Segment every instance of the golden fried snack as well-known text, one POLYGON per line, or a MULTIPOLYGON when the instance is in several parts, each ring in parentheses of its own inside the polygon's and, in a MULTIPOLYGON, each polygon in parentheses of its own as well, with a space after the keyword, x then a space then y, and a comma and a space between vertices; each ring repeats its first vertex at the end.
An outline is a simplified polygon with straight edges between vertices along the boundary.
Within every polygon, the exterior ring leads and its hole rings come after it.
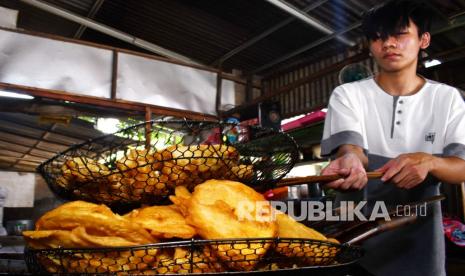
MULTIPOLYGON (((271 217, 271 207, 261 194, 257 193, 251 188, 241 183, 232 181, 222 180, 209 180, 195 187, 191 197, 187 199, 178 197, 174 197, 174 203, 183 205, 179 207, 187 212, 187 222, 193 226, 201 237, 207 239, 261 238, 271 238, 276 236, 277 232, 277 226, 271 217)), ((270 246, 268 243, 255 243, 245 244, 238 243, 234 244, 221 244, 212 246, 214 252, 228 267, 238 270, 243 270, 247 271, 251 270, 262 257, 270 246)))
POLYGON ((56 183, 60 186, 66 189, 68 189, 72 188, 73 184, 73 178, 68 168, 64 165, 63 165, 61 169, 62 173, 63 174, 56 179, 56 183))
POLYGON ((65 230, 39 230, 37 231, 23 231, 22 234, 25 240, 30 247, 34 249, 60 248, 74 248, 86 246, 90 246, 90 244, 85 243, 74 236, 71 231, 65 230))
POLYGON ((97 161, 87 157, 75 157, 66 161, 61 168, 62 173, 65 180, 70 181, 74 181, 83 183, 95 181, 100 178, 108 175, 112 172, 103 164, 102 164, 97 161))
POLYGON ((170 201, 174 203, 174 204, 178 209, 181 214, 185 217, 187 217, 189 212, 188 211, 188 202, 190 199, 192 195, 188 189, 184 186, 179 186, 175 188, 175 195, 173 195, 169 197, 170 201))
POLYGON ((159 152, 154 152, 150 150, 142 149, 131 149, 126 152, 124 157, 116 161, 116 165, 119 170, 108 177, 109 187, 109 194, 113 195, 120 200, 133 201, 137 201, 144 200, 148 197, 155 196, 167 196, 170 192, 168 175, 162 175, 161 170, 163 166, 163 160, 167 160, 171 159, 171 154, 165 151, 159 152))
MULTIPOLYGON (((299 257, 305 263, 309 265, 322 265, 332 263, 339 249, 337 247, 324 244, 314 244, 302 242, 282 242, 277 244, 275 250, 284 255, 290 257, 299 257)), ((303 224, 296 221, 289 216, 281 212, 277 212, 276 217, 276 221, 278 225, 278 234, 280 238, 310 239, 335 243, 339 243, 333 239, 328 240, 324 235, 313 229, 308 227, 303 224)))
POLYGON ((176 237, 178 238, 189 239, 193 237, 196 233, 194 228, 186 223, 186 221, 176 206, 173 205, 169 206, 155 206, 138 208, 123 216, 132 222, 140 224, 155 238, 164 238, 168 239, 176 237))
POLYGON ((61 168, 62 175, 56 179, 56 183, 62 187, 71 190, 73 194, 82 198, 87 198, 105 202, 110 202, 116 199, 108 191, 108 182, 106 178, 112 172, 105 165, 86 157, 75 157, 66 161, 61 168))
POLYGON ((116 200, 135 201, 143 201, 151 196, 166 196, 170 193, 170 189, 167 183, 169 179, 166 175, 162 175, 159 171, 150 171, 148 174, 142 173, 129 177, 119 173, 114 173, 108 177, 108 181, 107 194, 111 195, 111 198, 116 200))
POLYGON ((140 173, 148 173, 153 170, 160 170, 162 165, 161 161, 165 160, 164 159, 164 155, 166 159, 170 159, 170 155, 163 154, 159 152, 154 152, 150 150, 144 149, 129 149, 122 158, 116 161, 116 165, 120 172, 124 172, 125 175, 130 176, 134 176, 140 173))
POLYGON ((212 168, 217 165, 221 167, 221 160, 237 160, 238 154, 235 148, 231 146, 221 145, 192 145, 190 146, 174 145, 166 148, 165 152, 169 152, 171 155, 174 163, 185 168, 187 171, 204 171, 212 168))
POLYGON ((95 235, 89 234, 85 227, 75 227, 71 232, 82 244, 86 243, 86 247, 112 247, 129 246, 133 246, 140 245, 135 242, 127 239, 125 237, 111 236, 105 236, 95 235))
POLYGON ((328 239, 324 235, 313 229, 308 227, 303 224, 296 221, 292 218, 286 214, 277 211, 276 216, 276 221, 278 225, 278 236, 281 238, 312 239, 325 241, 328 239))
MULTIPOLYGON (((191 198, 192 194, 185 186, 179 186, 175 188, 175 196, 173 196, 173 198, 177 198, 187 200, 191 198)), ((171 200, 171 197, 170 198, 171 200)))
POLYGON ((74 201, 62 205, 57 208, 50 211, 43 215, 36 223, 36 230, 72 230, 78 227, 84 227, 86 232, 96 236, 105 237, 118 237, 123 238, 130 242, 137 244, 145 244, 152 243, 156 241, 146 230, 124 218, 112 212, 109 208, 104 205, 99 205, 82 201, 74 201))
POLYGON ((178 274, 201 273, 221 272, 225 270, 219 262, 211 262, 209 258, 204 253, 197 250, 193 251, 193 256, 191 256, 190 249, 179 247, 174 249, 174 253, 172 250, 165 250, 160 253, 157 257, 157 262, 156 267, 155 274, 162 274, 173 273, 178 274), (192 259, 192 266, 191 263, 191 257, 192 259))
POLYGON ((39 256, 39 260, 46 268, 49 273, 82 273, 86 274, 93 273, 105 273, 132 274, 139 274, 139 272, 145 271, 154 266, 156 262, 156 257, 157 251, 153 249, 142 250, 126 251, 98 251, 78 253, 69 252, 69 255, 62 255, 59 257, 52 255, 47 256, 43 255, 39 256))
POLYGON ((196 177, 192 177, 192 173, 190 171, 186 170, 181 166, 176 164, 177 163, 170 161, 166 161, 168 162, 163 162, 163 167, 161 170, 162 175, 168 179, 167 184, 170 187, 172 187, 192 184, 192 179, 196 177))
POLYGON ((254 173, 253 169, 253 165, 236 165, 231 167, 230 168, 229 170, 224 176, 225 179, 238 180, 248 180, 252 178, 254 173))
MULTIPOLYGON (((113 213, 108 207, 82 201, 74 201, 63 205, 46 213, 36 223, 36 231, 26 231, 22 233, 29 246, 36 249, 53 248, 86 248, 132 246, 157 242, 157 240, 138 224, 113 213)), ((40 256, 40 261, 50 273, 103 273, 125 271, 145 270, 154 265, 157 249, 143 249, 130 251, 95 251, 84 253, 78 253, 71 251, 67 254, 62 254, 58 257, 52 254, 40 256)))
POLYGON ((158 198, 168 196, 176 186, 186 186, 189 190, 206 180, 216 178, 220 179, 247 180, 253 176, 253 165, 239 165, 239 154, 234 147, 225 145, 173 145, 162 150, 156 151, 149 149, 140 149, 130 148, 124 152, 124 156, 115 161, 116 169, 112 171, 106 166, 100 162, 87 157, 75 157, 65 161, 61 168, 61 175, 57 177, 55 181, 58 185, 71 191, 78 198, 107 203, 122 201, 129 201, 150 202, 158 198))
POLYGON ((90 182, 81 184, 73 188, 73 194, 79 198, 84 199, 89 199, 94 201, 111 203, 112 202, 120 200, 121 198, 117 196, 115 192, 114 193, 109 185, 109 182, 105 179, 100 179, 96 182, 90 182))
POLYGON ((26 231, 23 232, 23 236, 30 247, 35 249, 58 248, 76 248, 101 247, 135 246, 137 244, 120 237, 98 236, 89 234, 84 227, 76 227, 70 231, 68 230, 48 230, 26 231))
POLYGON ((237 151, 233 146, 219 145, 194 145, 188 146, 178 145, 174 145, 165 149, 164 154, 165 155, 171 154, 172 159, 164 163, 162 170, 163 174, 168 175, 170 178, 172 184, 176 186, 183 185, 193 185, 201 183, 206 180, 213 178, 223 178, 225 174, 229 171, 229 167, 237 165, 238 158, 239 156, 237 151))

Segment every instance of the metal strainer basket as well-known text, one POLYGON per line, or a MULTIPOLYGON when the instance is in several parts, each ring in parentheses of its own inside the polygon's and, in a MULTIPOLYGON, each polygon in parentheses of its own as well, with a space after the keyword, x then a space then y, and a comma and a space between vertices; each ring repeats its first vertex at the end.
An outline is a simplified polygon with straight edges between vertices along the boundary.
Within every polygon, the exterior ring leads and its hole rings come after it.
POLYGON ((217 273, 225 273, 285 271, 290 269, 343 266, 353 263, 363 256, 362 248, 355 246, 343 245, 322 241, 306 239, 288 239, 271 238, 267 239, 200 240, 170 242, 134 247, 70 249, 26 249, 25 254, 25 259, 31 273, 38 274, 93 274, 97 273, 123 275, 186 274, 217 273))
POLYGON ((45 179, 52 191, 62 198, 70 200, 78 199, 111 205, 122 203, 140 203, 153 204, 163 202, 174 190, 175 186, 186 186, 191 190, 197 185, 209 179, 228 179, 242 182, 260 190, 265 189, 281 179, 292 168, 298 157, 297 145, 292 138, 285 133, 256 126, 241 126, 225 123, 201 121, 167 121, 161 120, 139 124, 109 135, 102 136, 74 146, 41 164, 38 169, 45 179))

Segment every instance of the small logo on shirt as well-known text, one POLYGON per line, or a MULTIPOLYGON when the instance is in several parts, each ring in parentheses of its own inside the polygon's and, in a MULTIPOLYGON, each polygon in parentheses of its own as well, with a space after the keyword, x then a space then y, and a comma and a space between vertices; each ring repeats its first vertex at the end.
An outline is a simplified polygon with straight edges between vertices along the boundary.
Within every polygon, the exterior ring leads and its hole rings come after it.
POLYGON ((425 141, 427 142, 431 142, 433 144, 434 142, 436 133, 434 132, 430 132, 426 134, 425 137, 425 141))

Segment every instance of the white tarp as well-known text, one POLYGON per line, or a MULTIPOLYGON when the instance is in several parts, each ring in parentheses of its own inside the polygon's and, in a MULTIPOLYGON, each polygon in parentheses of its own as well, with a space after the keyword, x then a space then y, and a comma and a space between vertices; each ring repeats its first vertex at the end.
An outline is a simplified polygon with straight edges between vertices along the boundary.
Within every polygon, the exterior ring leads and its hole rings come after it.
POLYGON ((16 28, 17 23, 18 11, 16 10, 8 9, 0 6, 0 27, 11 28, 13 29, 16 28))
POLYGON ((112 51, 78 44, 0 30, 0 82, 3 82, 40 88, 60 90, 78 94, 109 98, 111 89, 112 51))
POLYGON ((6 189, 6 193, 7 193, 4 207, 33 207, 34 203, 35 177, 35 173, 4 172, 0 172, 0 186, 6 189))
MULTIPOLYGON (((106 98, 110 98, 111 90, 112 51, 79 44, 8 31, 0 30, 0 82, 8 83, 47 89, 59 90, 81 95, 86 95, 106 98)), ((124 53, 118 53, 117 92, 116 97, 119 99, 216 115, 217 73, 124 53)), ((221 108, 235 106, 235 85, 233 81, 222 80, 222 89, 221 108)))
POLYGON ((232 81, 228 80, 222 79, 222 91, 221 89, 222 96, 221 101, 220 110, 224 111, 232 108, 236 106, 237 102, 236 95, 237 91, 235 85, 236 87, 236 83, 232 81))
MULTIPOLYGON (((118 73, 117 98, 122 99, 187 110, 211 114, 216 114, 215 106, 216 98, 216 90, 217 74, 212 72, 179 65, 137 56, 121 53, 118 58, 118 73)), ((222 104, 234 104, 234 84, 230 81, 222 81, 222 104)))

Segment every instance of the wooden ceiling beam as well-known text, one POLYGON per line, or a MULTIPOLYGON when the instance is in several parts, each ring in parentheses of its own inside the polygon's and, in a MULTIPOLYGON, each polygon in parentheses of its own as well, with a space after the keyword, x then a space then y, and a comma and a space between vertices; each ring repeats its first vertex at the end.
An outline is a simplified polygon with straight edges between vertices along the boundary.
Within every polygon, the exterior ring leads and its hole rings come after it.
POLYGON ((171 116, 196 120, 216 120, 219 118, 213 115, 202 113, 165 107, 134 102, 115 99, 109 99, 84 95, 78 95, 59 90, 45 89, 1 82, 0 83, 0 89, 30 95, 36 97, 40 97, 58 100, 88 104, 104 107, 134 111, 138 111, 142 113, 146 113, 146 107, 149 107, 152 113, 159 115, 171 116))

